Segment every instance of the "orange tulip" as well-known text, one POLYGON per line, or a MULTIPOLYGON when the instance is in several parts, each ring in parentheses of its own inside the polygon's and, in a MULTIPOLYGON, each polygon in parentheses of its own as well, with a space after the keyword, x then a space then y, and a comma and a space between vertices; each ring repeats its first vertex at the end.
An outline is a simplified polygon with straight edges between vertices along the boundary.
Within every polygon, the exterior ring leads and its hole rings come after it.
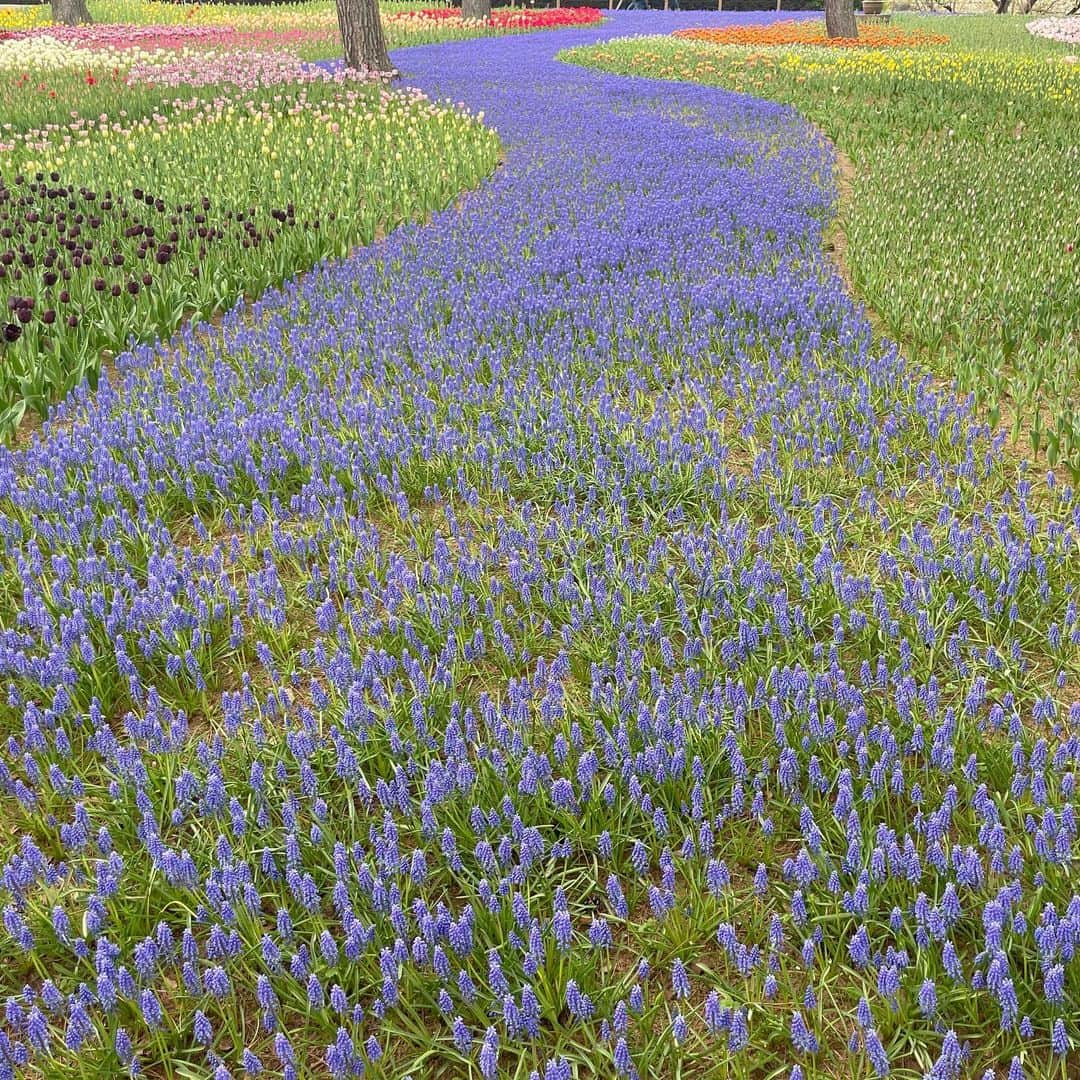
POLYGON ((840 48, 905 48, 946 44, 948 40, 947 36, 920 31, 912 31, 881 24, 868 24, 860 27, 858 38, 842 38, 830 39, 825 36, 823 20, 788 20, 766 25, 732 26, 721 28, 694 28, 676 31, 673 36, 702 41, 720 45, 771 46, 813 45, 840 48))

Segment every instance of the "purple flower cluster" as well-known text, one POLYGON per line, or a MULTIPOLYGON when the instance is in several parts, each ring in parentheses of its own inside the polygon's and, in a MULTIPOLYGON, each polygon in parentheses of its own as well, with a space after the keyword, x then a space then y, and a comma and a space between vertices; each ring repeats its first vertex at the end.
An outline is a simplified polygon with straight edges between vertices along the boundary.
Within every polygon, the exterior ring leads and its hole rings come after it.
POLYGON ((1023 474, 1010 484, 987 426, 873 335, 821 249, 833 202, 831 150, 789 110, 719 91, 603 76, 554 61, 558 46, 664 23, 665 16, 630 16, 605 29, 411 49, 400 65, 431 93, 483 108, 509 148, 505 167, 463 204, 229 315, 219 329, 189 327, 174 346, 140 347, 94 395, 79 390, 27 448, 0 452, 0 677, 6 721, 0 772, 11 835, 0 874, 9 992, 0 1033, 0 1074, 131 1075, 173 1057, 208 1075, 420 1075, 434 1053, 463 1075, 535 1077, 689 1075, 729 1056, 734 1070, 815 1076, 816 1063, 848 1052, 879 1077, 916 1042, 935 1080, 996 1062, 1011 1075, 1048 1075, 1076 1039, 1080 898, 1075 889, 1078 706, 1067 705, 1077 667, 1080 502, 1023 474))

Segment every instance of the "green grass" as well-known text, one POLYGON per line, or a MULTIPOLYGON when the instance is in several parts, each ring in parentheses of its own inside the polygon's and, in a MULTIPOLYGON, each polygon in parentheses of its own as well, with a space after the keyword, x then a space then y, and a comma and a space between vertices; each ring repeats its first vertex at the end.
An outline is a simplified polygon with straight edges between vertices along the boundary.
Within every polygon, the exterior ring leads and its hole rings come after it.
POLYGON ((856 290, 904 348, 976 398, 994 424, 1004 423, 1027 449, 1066 466, 1080 480, 1080 412, 1075 405, 1080 378, 1080 141, 1080 65, 1063 60, 1069 47, 1030 36, 1022 19, 1003 17, 910 17, 896 20, 903 26, 948 34, 950 45, 916 50, 841 52, 817 48, 752 49, 665 38, 622 40, 564 53, 565 60, 627 74, 702 81, 791 104, 825 132, 855 165, 854 185, 839 219, 848 240, 847 258, 856 290))

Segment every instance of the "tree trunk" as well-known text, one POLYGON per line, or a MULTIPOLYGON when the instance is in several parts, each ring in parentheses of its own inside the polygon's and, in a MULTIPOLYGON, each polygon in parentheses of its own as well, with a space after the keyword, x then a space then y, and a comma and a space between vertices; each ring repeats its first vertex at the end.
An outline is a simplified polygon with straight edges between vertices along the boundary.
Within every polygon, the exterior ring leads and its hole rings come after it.
POLYGON ((378 8, 377 0, 337 0, 336 6, 346 66, 357 70, 388 73, 394 70, 388 55, 378 8))
POLYGON ((491 0, 462 0, 462 18, 468 20, 474 20, 487 22, 491 16, 491 0))
POLYGON ((50 0, 52 22, 72 26, 79 24, 91 23, 93 20, 88 10, 86 0, 50 0))
POLYGON ((853 0, 825 0, 826 33, 829 38, 840 38, 855 39, 858 35, 855 17, 853 0))

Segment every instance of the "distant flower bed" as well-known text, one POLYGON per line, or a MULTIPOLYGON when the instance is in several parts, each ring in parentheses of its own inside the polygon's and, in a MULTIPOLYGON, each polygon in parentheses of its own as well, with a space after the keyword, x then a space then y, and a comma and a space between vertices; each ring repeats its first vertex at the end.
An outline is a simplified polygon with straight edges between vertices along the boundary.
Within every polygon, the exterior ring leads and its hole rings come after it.
POLYGON ((91 86, 101 80, 103 70, 124 76, 128 84, 151 84, 164 87, 225 85, 249 89, 289 82, 325 81, 333 77, 302 62, 295 47, 319 37, 318 31, 304 29, 252 31, 239 31, 226 27, 157 25, 147 26, 98 24, 78 27, 53 26, 0 34, 0 72, 16 72, 23 76, 22 83, 34 90, 37 77, 46 72, 82 71, 91 86))
POLYGON ((916 30, 906 30, 888 25, 870 24, 860 26, 858 38, 827 38, 824 21, 814 20, 791 20, 759 25, 734 25, 721 28, 694 28, 676 31, 674 36, 721 45, 766 46, 782 46, 805 45, 847 48, 905 48, 946 44, 948 40, 947 36, 916 30))
POLYGON ((15 32, 9 36, 17 39, 31 37, 47 37, 73 47, 98 50, 109 49, 130 50, 134 49, 177 50, 194 47, 205 48, 262 48, 290 46, 321 38, 323 33, 315 29, 297 28, 257 30, 239 30, 226 26, 176 25, 91 24, 76 26, 50 26, 15 32))
POLYGON ((0 41, 11 31, 29 28, 49 21, 50 9, 47 5, 36 5, 21 7, 0 7, 0 41))
MULTIPOLYGON (((597 8, 566 8, 527 10, 512 8, 492 10, 490 25, 497 28, 533 29, 592 24, 598 22, 603 17, 597 8)), ((395 21, 410 21, 465 22, 458 8, 436 8, 398 14, 390 17, 395 21)))
POLYGON ((1028 31, 1035 35, 1071 44, 1080 45, 1080 16, 1062 16, 1037 19, 1027 24, 1028 31))
MULTIPOLYGON (((291 82, 335 81, 341 78, 304 63, 291 47, 292 39, 275 44, 272 33, 257 35, 213 30, 209 36, 178 34, 144 35, 141 31, 154 28, 103 25, 77 28, 59 27, 8 35, 0 41, 0 72, 18 73, 20 84, 32 90, 40 89, 37 80, 46 73, 81 72, 91 87, 101 80, 106 72, 132 85, 147 84, 165 87, 233 86, 245 89, 291 82)), ((180 27, 180 31, 209 29, 180 27)))

